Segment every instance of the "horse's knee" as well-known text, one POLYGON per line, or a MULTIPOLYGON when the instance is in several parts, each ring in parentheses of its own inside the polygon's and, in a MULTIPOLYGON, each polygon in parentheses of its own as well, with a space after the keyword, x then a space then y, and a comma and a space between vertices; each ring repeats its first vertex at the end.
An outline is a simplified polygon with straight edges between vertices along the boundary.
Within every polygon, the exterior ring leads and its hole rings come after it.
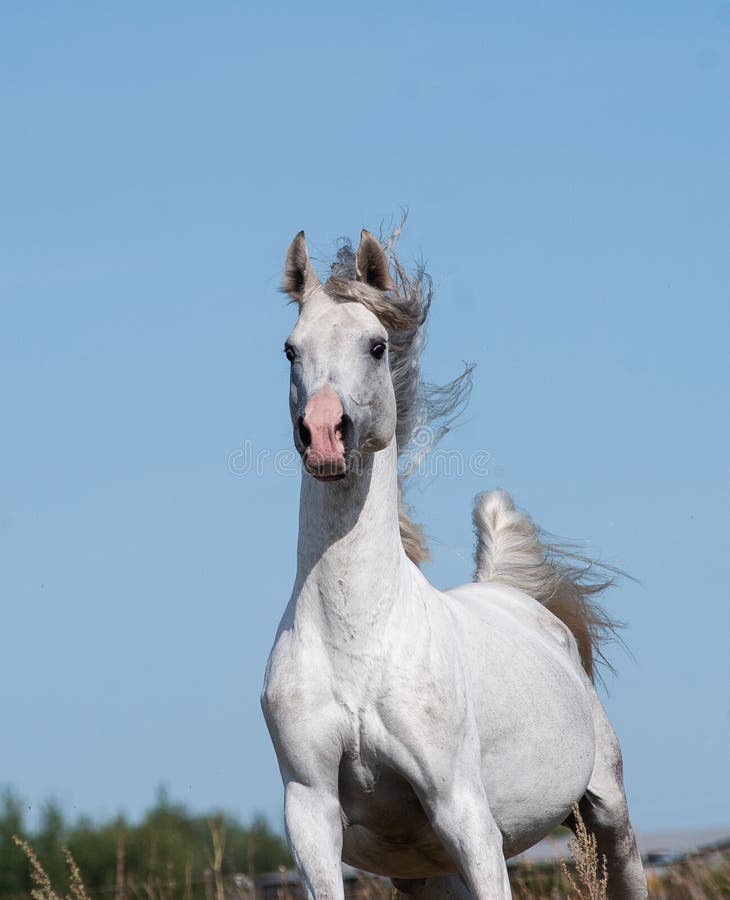
MULTIPOLYGON (((629 818, 625 796, 621 785, 615 790, 599 795, 589 789, 579 803, 579 811, 587 831, 595 837, 599 856, 606 858, 608 879, 608 897, 614 899, 645 898, 647 894, 646 881, 634 833, 629 818)), ((572 814, 566 823, 576 833, 577 825, 572 814)))
POLYGON ((586 823, 599 833, 612 833, 624 831, 630 826, 626 800, 622 790, 613 791, 599 795, 589 789, 579 805, 581 812, 586 823))
POLYGON ((580 806, 584 818, 588 816, 595 827, 609 830, 629 827, 629 819, 623 779, 623 761, 620 746, 612 730, 598 748, 595 767, 580 806))

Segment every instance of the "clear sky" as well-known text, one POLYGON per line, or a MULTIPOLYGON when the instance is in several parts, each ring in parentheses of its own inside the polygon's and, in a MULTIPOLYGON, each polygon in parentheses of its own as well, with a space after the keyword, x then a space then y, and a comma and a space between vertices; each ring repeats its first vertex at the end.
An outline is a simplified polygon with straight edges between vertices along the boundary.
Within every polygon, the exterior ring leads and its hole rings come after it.
POLYGON ((35 811, 52 795, 71 813, 140 815, 161 783, 197 811, 220 805, 246 818, 261 810, 279 825, 283 794, 258 700, 265 662, 294 574, 298 480, 264 463, 260 474, 231 472, 230 454, 290 447, 286 364, 281 349, 295 312, 277 291, 288 241, 302 227, 323 270, 340 237, 395 221, 403 205, 411 212, 401 246, 405 259, 426 259, 436 287, 425 372, 432 382, 451 378, 465 360, 478 363, 471 406, 445 447, 489 454, 489 472, 421 480, 409 495, 434 542, 428 577, 443 588, 472 577, 471 503, 474 493, 500 485, 552 533, 589 540, 588 550, 637 577, 610 594, 610 609, 625 621, 629 654, 616 648, 607 706, 623 745, 630 806, 641 830, 730 824, 730 600, 728 586, 730 319, 730 7, 726 2, 494 3, 221 3, 5 4, 0 15, 0 425, 1 782, 13 786, 35 811))

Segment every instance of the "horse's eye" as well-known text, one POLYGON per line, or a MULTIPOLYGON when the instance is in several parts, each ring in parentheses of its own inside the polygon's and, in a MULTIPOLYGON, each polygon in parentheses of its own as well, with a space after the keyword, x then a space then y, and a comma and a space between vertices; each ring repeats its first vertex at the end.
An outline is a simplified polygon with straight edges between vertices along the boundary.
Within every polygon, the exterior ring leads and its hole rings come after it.
POLYGON ((285 344, 284 351, 285 355, 289 362, 293 362, 296 358, 296 354, 293 348, 289 344, 285 344))
POLYGON ((373 357, 378 360, 382 358, 385 352, 386 346, 383 342, 376 342, 371 348, 370 352, 373 357))

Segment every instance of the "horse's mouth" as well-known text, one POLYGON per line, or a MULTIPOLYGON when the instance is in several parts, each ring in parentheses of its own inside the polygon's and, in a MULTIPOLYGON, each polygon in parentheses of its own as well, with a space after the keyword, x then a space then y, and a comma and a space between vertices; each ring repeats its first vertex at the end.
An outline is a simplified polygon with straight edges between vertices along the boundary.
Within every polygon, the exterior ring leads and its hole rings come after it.
POLYGON ((303 468, 307 473, 320 482, 333 482, 343 480, 349 473, 349 463, 346 455, 327 460, 318 461, 316 464, 311 464, 309 460, 309 453, 305 452, 303 456, 303 468))
POLYGON ((343 473, 332 475, 321 475, 314 473, 309 473, 317 480, 321 482, 334 482, 339 481, 345 478, 348 472, 341 472, 343 473))

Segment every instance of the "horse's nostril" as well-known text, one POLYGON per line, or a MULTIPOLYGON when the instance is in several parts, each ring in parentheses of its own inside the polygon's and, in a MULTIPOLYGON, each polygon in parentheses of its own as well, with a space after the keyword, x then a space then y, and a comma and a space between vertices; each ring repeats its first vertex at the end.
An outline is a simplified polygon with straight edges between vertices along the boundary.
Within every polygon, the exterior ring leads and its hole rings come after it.
POLYGON ((345 448, 351 449, 352 445, 353 425, 352 421, 349 416, 343 414, 338 427, 339 433, 345 448))
POLYGON ((304 423, 303 417, 300 415, 298 422, 298 431, 300 439, 304 447, 307 448, 311 445, 311 433, 308 427, 304 423))

